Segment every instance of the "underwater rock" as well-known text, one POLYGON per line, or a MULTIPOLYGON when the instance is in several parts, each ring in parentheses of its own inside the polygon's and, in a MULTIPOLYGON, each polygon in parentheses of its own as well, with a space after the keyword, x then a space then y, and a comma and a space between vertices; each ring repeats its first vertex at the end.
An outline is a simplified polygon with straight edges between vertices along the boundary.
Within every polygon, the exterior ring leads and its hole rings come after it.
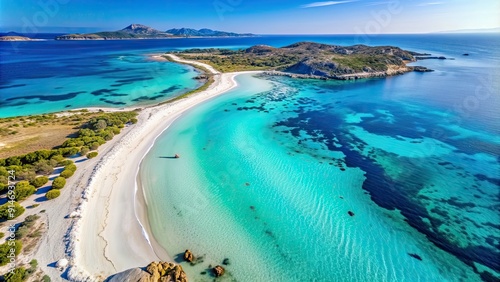
POLYGON ((218 265, 216 266, 212 269, 214 274, 216 277, 220 277, 220 276, 224 275, 225 271, 225 270, 222 266, 218 265))
POLYGON ((193 253, 189 250, 186 250, 183 257, 185 261, 190 262, 191 262, 195 261, 195 257, 193 253))

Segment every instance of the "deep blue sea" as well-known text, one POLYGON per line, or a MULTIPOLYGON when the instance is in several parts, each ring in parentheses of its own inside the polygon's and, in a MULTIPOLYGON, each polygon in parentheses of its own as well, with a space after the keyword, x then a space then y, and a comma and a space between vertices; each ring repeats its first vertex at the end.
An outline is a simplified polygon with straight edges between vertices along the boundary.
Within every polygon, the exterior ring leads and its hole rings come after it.
POLYGON ((244 48, 258 43, 279 47, 300 41, 347 45, 357 44, 398 46, 404 49, 450 58, 446 60, 427 60, 414 63, 436 70, 430 73, 411 73, 388 78, 353 81, 322 81, 246 75, 238 76, 239 87, 190 111, 177 120, 158 140, 141 165, 141 181, 144 187, 153 235, 172 257, 188 249, 204 257, 204 262, 196 266, 184 265, 189 277, 196 281, 212 281, 206 269, 228 258, 226 280, 250 281, 497 281, 500 277, 500 83, 500 34, 436 34, 432 35, 336 36, 267 36, 246 38, 189 39, 120 41, 47 41, 16 43, 0 42, 0 117, 56 111, 85 106, 104 106, 119 107, 154 103, 171 98, 197 86, 196 71, 189 67, 148 60, 148 54, 180 49, 205 47, 244 48), (175 153, 183 155, 177 160, 161 158, 175 153))

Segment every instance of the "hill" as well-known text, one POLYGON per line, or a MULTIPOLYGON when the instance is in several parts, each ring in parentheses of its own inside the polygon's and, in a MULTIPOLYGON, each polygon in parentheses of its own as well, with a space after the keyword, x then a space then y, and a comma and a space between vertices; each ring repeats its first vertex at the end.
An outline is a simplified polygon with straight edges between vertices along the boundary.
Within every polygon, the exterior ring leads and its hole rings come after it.
POLYGON ((28 37, 21 36, 15 35, 8 35, 6 36, 2 36, 0 37, 0 41, 32 41, 32 39, 28 37))
POLYGON ((188 28, 172 29, 165 32, 157 30, 147 26, 139 24, 131 24, 123 29, 116 31, 109 31, 92 33, 82 34, 68 34, 56 37, 55 40, 102 40, 125 39, 159 39, 181 37, 226 37, 249 36, 253 36, 250 34, 239 34, 230 32, 216 31, 209 29, 203 29, 197 30, 188 28))
POLYGON ((186 28, 182 28, 178 29, 172 29, 165 31, 175 36, 192 37, 235 37, 250 36, 254 36, 256 35, 250 33, 240 34, 232 32, 227 32, 208 29, 207 28, 196 30, 197 29, 186 28))
POLYGON ((278 71, 283 75, 312 78, 335 79, 353 79, 371 77, 383 77, 413 71, 432 71, 422 67, 414 67, 405 65, 417 60, 415 56, 428 55, 404 50, 391 46, 382 46, 372 47, 363 45, 345 46, 331 45, 308 42, 300 42, 285 47, 279 48, 263 45, 254 46, 244 50, 212 49, 192 49, 179 52, 178 55, 186 59, 197 60, 210 64, 221 71, 225 72, 249 70, 259 70, 278 71))

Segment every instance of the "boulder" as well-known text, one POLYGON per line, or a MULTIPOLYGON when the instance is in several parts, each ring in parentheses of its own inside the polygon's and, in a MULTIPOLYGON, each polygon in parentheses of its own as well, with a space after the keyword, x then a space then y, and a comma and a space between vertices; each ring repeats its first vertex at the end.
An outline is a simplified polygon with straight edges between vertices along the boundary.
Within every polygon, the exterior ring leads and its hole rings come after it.
POLYGON ((216 277, 220 277, 220 276, 224 275, 225 271, 225 270, 222 266, 218 265, 216 266, 212 269, 213 273, 216 277))
POLYGON ((64 258, 57 261, 56 266, 58 269, 64 269, 67 265, 68 267, 69 261, 67 259, 64 258))
POLYGON ((142 268, 136 268, 125 271, 112 276, 108 278, 107 282, 187 282, 187 277, 181 266, 173 263, 165 262, 151 262, 144 271, 142 268))
POLYGON ((193 253, 189 250, 186 250, 184 254, 184 257, 183 257, 185 261, 189 262, 193 262, 195 261, 195 257, 193 253))

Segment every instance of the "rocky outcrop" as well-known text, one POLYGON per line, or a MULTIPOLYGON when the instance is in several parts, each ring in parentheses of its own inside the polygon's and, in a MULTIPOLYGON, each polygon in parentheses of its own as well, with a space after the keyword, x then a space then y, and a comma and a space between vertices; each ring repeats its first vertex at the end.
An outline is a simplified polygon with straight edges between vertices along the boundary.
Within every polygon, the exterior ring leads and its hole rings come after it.
POLYGON ((426 67, 419 66, 415 66, 411 68, 414 70, 412 71, 419 72, 433 72, 434 70, 426 68, 426 67))
POLYGON ((435 59, 442 60, 446 60, 447 58, 443 56, 417 56, 416 59, 419 60, 435 59))
POLYGON ((186 282, 188 281, 185 273, 181 266, 173 263, 165 262, 152 262, 147 266, 145 270, 140 268, 135 268, 119 273, 108 278, 106 281, 111 282, 186 282))
POLYGON ((185 261, 190 262, 190 263, 195 261, 195 257, 193 253, 189 250, 186 250, 183 257, 185 261))
POLYGON ((213 273, 216 277, 220 277, 220 276, 224 275, 225 271, 225 270, 222 266, 218 265, 216 266, 212 269, 213 273))

